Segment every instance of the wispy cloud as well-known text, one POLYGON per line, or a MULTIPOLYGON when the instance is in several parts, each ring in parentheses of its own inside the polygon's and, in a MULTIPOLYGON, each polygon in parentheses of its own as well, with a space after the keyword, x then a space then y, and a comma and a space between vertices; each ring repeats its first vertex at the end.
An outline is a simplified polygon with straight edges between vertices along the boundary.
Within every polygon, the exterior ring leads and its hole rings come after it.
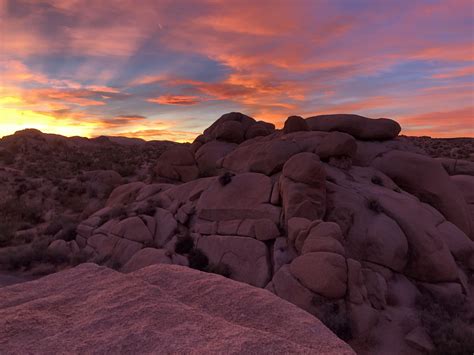
POLYGON ((432 112, 406 117, 403 119, 405 133, 413 135, 430 135, 440 137, 447 137, 458 136, 462 137, 474 135, 474 106, 470 106, 450 111, 432 112))
POLYGON ((193 105, 197 104, 202 101, 196 96, 174 95, 165 95, 155 98, 147 99, 148 102, 157 103, 157 104, 166 105, 193 105))

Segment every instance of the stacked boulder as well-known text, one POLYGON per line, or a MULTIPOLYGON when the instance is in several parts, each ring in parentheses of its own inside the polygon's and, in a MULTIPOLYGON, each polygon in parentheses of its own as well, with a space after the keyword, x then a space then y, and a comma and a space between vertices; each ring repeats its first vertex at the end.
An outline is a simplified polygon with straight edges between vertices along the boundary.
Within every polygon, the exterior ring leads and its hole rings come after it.
POLYGON ((474 254, 471 179, 450 175, 439 161, 419 154, 419 150, 398 136, 401 127, 394 121, 387 119, 374 120, 356 115, 317 116, 306 119, 296 116, 289 117, 282 130, 275 130, 274 126, 239 113, 224 114, 189 146, 164 153, 157 163, 156 172, 164 182, 155 184, 134 183, 118 187, 111 195, 106 208, 96 213, 78 227, 77 244, 88 251, 94 260, 130 272, 153 263, 173 263, 219 273, 238 281, 266 289, 320 318, 334 331, 358 350, 374 352, 424 353, 433 350, 433 342, 423 325, 414 301, 423 290, 472 301, 469 278, 474 270, 474 254))

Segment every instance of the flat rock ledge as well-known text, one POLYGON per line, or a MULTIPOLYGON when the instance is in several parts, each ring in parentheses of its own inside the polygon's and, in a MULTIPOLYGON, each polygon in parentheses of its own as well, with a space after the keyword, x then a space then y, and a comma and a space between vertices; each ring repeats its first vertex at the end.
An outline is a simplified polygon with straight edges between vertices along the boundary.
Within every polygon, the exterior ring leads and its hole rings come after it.
POLYGON ((171 353, 240 354, 262 353, 275 354, 301 353, 334 354, 354 354, 350 347, 334 335, 316 318, 265 290, 227 279, 218 275, 210 274, 175 265, 153 265, 129 274, 123 274, 108 268, 89 263, 38 280, 0 288, 0 347, 2 354, 101 353, 136 353, 145 354, 154 353, 167 354, 171 353))

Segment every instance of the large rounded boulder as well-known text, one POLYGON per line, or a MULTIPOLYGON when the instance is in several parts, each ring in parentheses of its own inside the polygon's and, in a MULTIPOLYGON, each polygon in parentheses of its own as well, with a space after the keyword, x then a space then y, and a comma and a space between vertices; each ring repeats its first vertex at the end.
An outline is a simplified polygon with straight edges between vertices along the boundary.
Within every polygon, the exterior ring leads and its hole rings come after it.
POLYGON ((308 124, 305 119, 299 116, 292 116, 288 117, 284 124, 283 131, 285 133, 291 133, 301 131, 308 131, 310 130, 308 124))
MULTIPOLYGON (((238 112, 232 112, 223 115, 203 132, 203 137, 199 140, 204 143, 212 140, 216 140, 239 144, 246 140, 260 136, 265 136, 274 132, 275 128, 273 124, 260 121, 258 122, 253 118, 238 112)), ((196 144, 200 144, 197 141, 196 144)))
POLYGON ((325 183, 326 173, 322 164, 317 155, 312 153, 304 152, 293 156, 285 163, 279 183, 280 192, 282 199, 282 204, 286 222, 293 217, 302 217, 311 220, 322 219, 326 210, 326 190, 325 183))
POLYGON ((201 176, 213 176, 218 174, 219 170, 219 165, 217 162, 231 152, 237 147, 238 144, 219 141, 213 141, 206 143, 199 148, 196 153, 195 156, 200 172, 201 176))
POLYGON ((460 191, 452 181, 440 163, 428 157, 407 152, 397 151, 393 150, 374 160, 372 165, 393 179, 400 187, 414 195, 424 202, 429 204, 434 207, 453 223, 469 236, 474 239, 472 228, 472 221, 466 201, 460 191))
POLYGON ((157 176, 173 181, 187 182, 195 179, 199 177, 199 170, 194 155, 191 150, 185 147, 177 147, 165 151, 159 158, 155 167, 155 172, 157 176))
POLYGON ((331 115, 320 115, 307 118, 306 120, 311 130, 316 131, 337 131, 347 133, 360 140, 388 140, 396 138, 401 131, 401 127, 396 121, 385 118, 374 119, 352 114, 333 114, 331 115))

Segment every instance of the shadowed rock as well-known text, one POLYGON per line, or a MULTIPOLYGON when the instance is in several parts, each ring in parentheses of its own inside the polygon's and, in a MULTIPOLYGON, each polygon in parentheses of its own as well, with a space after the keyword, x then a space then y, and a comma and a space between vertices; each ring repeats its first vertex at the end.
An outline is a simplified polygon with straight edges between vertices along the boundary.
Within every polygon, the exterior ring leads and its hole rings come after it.
POLYGON ((388 140, 397 137, 401 130, 400 126, 396 121, 386 118, 372 119, 358 115, 348 114, 334 114, 330 115, 320 115, 307 118, 306 120, 311 130, 316 131, 337 131, 347 133, 353 136, 354 138, 364 140, 388 140))
POLYGON ((285 133, 291 133, 301 131, 309 131, 310 129, 307 122, 302 117, 298 116, 292 116, 288 117, 284 124, 283 131, 285 133))

